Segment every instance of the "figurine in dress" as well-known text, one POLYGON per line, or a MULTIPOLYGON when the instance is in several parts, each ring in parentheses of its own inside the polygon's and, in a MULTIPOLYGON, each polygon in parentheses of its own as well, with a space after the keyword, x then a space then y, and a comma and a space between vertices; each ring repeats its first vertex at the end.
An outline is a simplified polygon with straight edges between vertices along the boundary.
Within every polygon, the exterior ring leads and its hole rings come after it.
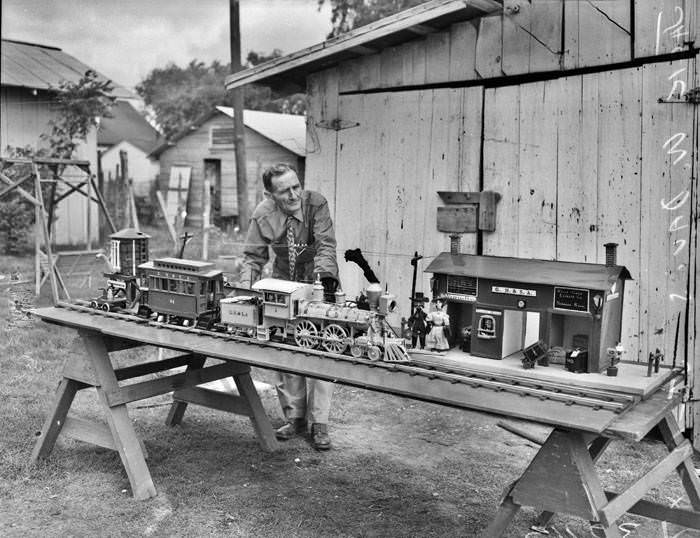
POLYGON ((445 301, 438 299, 435 303, 435 309, 427 315, 426 321, 430 324, 431 328, 426 340, 426 347, 431 350, 440 351, 445 351, 449 349, 448 333, 450 320, 449 315, 445 312, 446 306, 445 301))

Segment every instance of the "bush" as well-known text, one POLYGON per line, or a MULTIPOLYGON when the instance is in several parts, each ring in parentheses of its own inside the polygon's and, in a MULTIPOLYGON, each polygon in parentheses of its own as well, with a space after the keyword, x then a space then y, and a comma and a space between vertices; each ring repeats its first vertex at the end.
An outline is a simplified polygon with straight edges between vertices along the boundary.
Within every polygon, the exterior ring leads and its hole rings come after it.
POLYGON ((23 199, 18 195, 11 194, 0 202, 0 234, 4 239, 2 252, 9 255, 19 255, 24 254, 30 250, 30 238, 32 237, 34 216, 33 205, 23 199))

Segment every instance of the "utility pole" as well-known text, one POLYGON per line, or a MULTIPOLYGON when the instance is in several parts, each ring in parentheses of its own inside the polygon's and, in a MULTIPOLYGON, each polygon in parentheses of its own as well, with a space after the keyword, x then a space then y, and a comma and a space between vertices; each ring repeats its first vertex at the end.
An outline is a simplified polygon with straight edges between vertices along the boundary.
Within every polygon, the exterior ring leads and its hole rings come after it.
MULTIPOLYGON (((243 117, 244 99, 244 87, 239 87, 232 90, 233 119, 237 185, 238 221, 239 227, 242 232, 247 232, 249 217, 248 183, 247 185, 244 127, 243 117)), ((231 73, 239 72, 242 68, 241 61, 240 17, 239 0, 229 0, 230 12, 230 39, 231 73)))

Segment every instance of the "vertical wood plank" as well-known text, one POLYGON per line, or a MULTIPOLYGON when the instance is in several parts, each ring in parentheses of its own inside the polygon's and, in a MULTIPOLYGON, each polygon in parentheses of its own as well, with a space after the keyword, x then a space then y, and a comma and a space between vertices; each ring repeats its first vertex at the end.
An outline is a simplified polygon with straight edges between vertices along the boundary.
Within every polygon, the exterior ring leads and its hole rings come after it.
POLYGON ((479 78, 489 78, 501 76, 503 74, 501 62, 502 56, 502 15, 492 15, 487 17, 482 17, 479 22, 479 28, 476 47, 476 52, 475 69, 479 78))
POLYGON ((502 68, 504 73, 508 75, 556 70, 560 69, 562 22, 563 12, 562 3, 548 0, 536 0, 530 3, 507 0, 504 4, 503 27, 503 53, 502 68))
POLYGON ((344 95, 339 98, 339 112, 342 118, 350 118, 359 123, 359 126, 338 131, 338 161, 336 185, 338 200, 342 200, 335 213, 335 226, 338 249, 339 274, 342 287, 349 298, 355 298, 365 285, 362 272, 355 264, 343 262, 343 255, 346 249, 364 248, 362 219, 361 214, 364 201, 367 196, 367 179, 372 177, 372 161, 366 158, 371 154, 369 137, 374 127, 365 115, 365 95, 344 95))
POLYGON ((492 190, 500 193, 502 197, 497 207, 496 222, 496 232, 484 234, 483 241, 483 255, 516 256, 520 239, 517 219, 519 198, 519 134, 520 86, 505 87, 485 90, 484 105, 484 135, 483 180, 484 190, 492 190))
POLYGON ((643 67, 643 153, 645 157, 642 178, 641 258, 640 291, 640 310, 643 314, 640 331, 646 346, 642 360, 657 347, 663 351, 667 362, 675 360, 676 364, 684 364, 688 335, 685 330, 688 287, 694 256, 691 235, 693 218, 691 194, 692 188, 693 131, 694 111, 684 103, 674 104, 659 104, 657 98, 668 93, 672 87, 668 75, 686 69, 678 75, 688 85, 692 84, 693 65, 688 60, 669 63, 650 64, 643 67))
MULTIPOLYGON (((361 58, 343 61, 338 65, 339 81, 338 88, 339 92, 345 92, 358 91, 360 88, 360 77, 359 75, 361 58)), ((318 87, 318 73, 309 75, 307 82, 307 91, 308 93, 312 83, 318 87)))
POLYGON ((380 87, 388 88, 401 86, 403 82, 403 61, 401 51, 399 47, 388 47, 379 52, 380 60, 380 87))
POLYGON ((426 54, 426 40, 418 40, 414 42, 412 49, 412 79, 411 84, 416 85, 420 85, 425 84, 427 77, 426 54))
POLYGON ((635 68, 599 73, 599 147, 606 150, 599 152, 598 161, 598 263, 605 263, 604 243, 613 242, 618 244, 617 257, 618 263, 628 268, 634 280, 626 282, 622 334, 622 342, 627 352, 625 360, 637 360, 639 356, 639 330, 640 220, 641 158, 641 71, 635 68))
POLYGON ((519 228, 519 241, 517 251, 518 257, 545 259, 553 259, 556 253, 557 179, 556 165, 557 138, 556 113, 552 112, 551 104, 560 92, 558 80, 549 81, 520 85, 520 125, 518 199, 517 212, 512 217, 517 220, 519 228))
POLYGON ((683 44, 684 41, 697 41, 698 31, 697 22, 698 7, 696 0, 658 0, 651 2, 644 0, 634 0, 635 32, 634 53, 637 58, 669 53, 686 48, 683 44))
POLYGON ((381 80, 381 61, 379 53, 363 57, 358 60, 358 67, 359 89, 361 90, 378 88, 381 80))
POLYGON ((453 24, 450 29, 450 64, 449 81, 473 80, 476 76, 474 69, 476 56, 476 47, 477 31, 475 26, 469 21, 453 24))
MULTIPOLYGON (((306 142, 305 187, 322 193, 328 200, 331 215, 334 219, 337 205, 336 193, 337 144, 338 132, 329 127, 328 123, 339 117, 338 100, 339 74, 336 67, 310 76, 308 80, 307 92, 308 106, 306 121, 306 142)), ((349 121, 356 121, 351 118, 340 118, 349 121)))
MULTIPOLYGON (((631 5, 629 0, 601 0, 586 2, 563 2, 565 25, 563 68, 568 69, 626 61, 632 59, 631 30, 631 5)), ((636 36, 648 30, 637 28, 636 36)))
POLYGON ((597 245, 597 235, 595 227, 597 214, 597 155, 598 151, 597 136, 598 99, 597 78, 594 74, 578 77, 568 77, 562 80, 561 95, 558 111, 558 128, 557 223, 557 248, 556 259, 564 261, 595 263, 596 259, 597 245))
POLYGON ((445 82, 449 80, 450 70, 450 33, 444 31, 426 35, 426 62, 428 67, 426 77, 426 83, 434 83, 445 82))

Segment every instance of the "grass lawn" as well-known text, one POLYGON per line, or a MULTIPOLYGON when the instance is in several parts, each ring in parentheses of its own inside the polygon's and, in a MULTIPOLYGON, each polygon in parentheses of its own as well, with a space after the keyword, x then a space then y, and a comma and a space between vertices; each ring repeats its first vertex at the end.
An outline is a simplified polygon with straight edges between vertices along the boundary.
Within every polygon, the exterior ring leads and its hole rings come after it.
MULTIPOLYGON (((164 425, 171 397, 166 395, 128 405, 130 415, 148 451, 148 464, 159 496, 147 501, 134 501, 117 453, 60 437, 49 459, 33 467, 27 463, 51 402, 64 361, 84 352, 73 331, 39 322, 11 323, 9 290, 0 291, 0 536, 180 536, 305 537, 474 537, 492 519, 504 487, 520 475, 538 447, 497 427, 499 418, 342 386, 336 388, 330 428, 334 449, 326 453, 315 452, 304 438, 288 441, 274 454, 261 452, 248 419, 190 406, 181 425, 173 428, 164 425)), ((664 449, 659 443, 624 444, 615 441, 597 464, 606 487, 618 490, 638 477, 664 449)), ((622 517, 622 537, 700 536, 698 532, 633 516, 622 517)), ((557 515, 549 528, 550 536, 575 537, 592 536, 590 525, 579 519, 557 515)), ((526 508, 517 515, 505 536, 534 538, 540 534, 529 531, 537 512, 526 508)), ((648 497, 659 502, 680 501, 680 506, 688 506, 675 475, 648 497)), ((80 391, 72 412, 81 417, 101 419, 94 391, 80 391)), ((112 358, 121 366, 156 356, 154 347, 115 353, 112 358)), ((32 259, 0 257, 0 275, 19 269, 29 276, 32 259)), ((220 235, 214 242, 211 259, 236 252, 238 240, 220 235)), ((283 421, 274 392, 262 392, 263 403, 275 426, 283 421)), ((154 231, 154 247, 159 255, 172 253, 172 246, 162 232, 154 231)), ((75 297, 90 297, 82 282, 71 282, 75 297)), ((255 370, 255 379, 272 382, 272 372, 255 370)), ((528 429, 545 436, 547 428, 525 423, 528 429)), ((197 241, 186 248, 186 255, 197 256, 197 241)), ((36 304, 48 305, 48 285, 36 304)), ((100 285, 99 267, 93 280, 93 289, 100 285)), ((234 273, 236 260, 227 260, 234 273)))

